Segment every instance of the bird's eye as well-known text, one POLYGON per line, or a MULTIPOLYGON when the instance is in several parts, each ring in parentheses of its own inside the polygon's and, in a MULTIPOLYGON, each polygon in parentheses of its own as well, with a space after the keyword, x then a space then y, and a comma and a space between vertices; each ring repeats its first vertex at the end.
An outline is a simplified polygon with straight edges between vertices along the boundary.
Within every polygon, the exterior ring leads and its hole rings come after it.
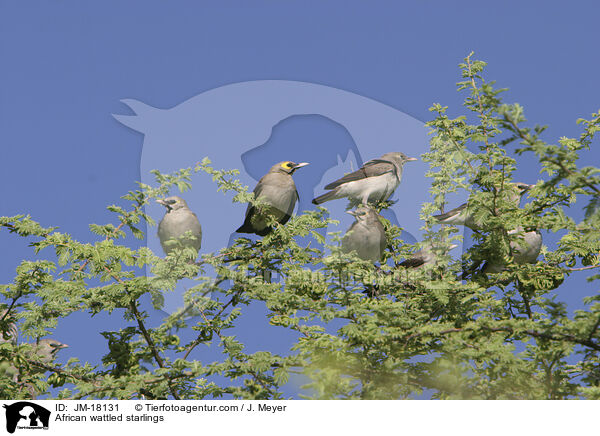
POLYGON ((285 168, 289 169, 293 167, 293 163, 288 161, 289 162, 285 162, 282 166, 285 168))
POLYGON ((178 202, 176 200, 172 200, 172 199, 170 200, 166 200, 166 203, 172 205, 178 202))

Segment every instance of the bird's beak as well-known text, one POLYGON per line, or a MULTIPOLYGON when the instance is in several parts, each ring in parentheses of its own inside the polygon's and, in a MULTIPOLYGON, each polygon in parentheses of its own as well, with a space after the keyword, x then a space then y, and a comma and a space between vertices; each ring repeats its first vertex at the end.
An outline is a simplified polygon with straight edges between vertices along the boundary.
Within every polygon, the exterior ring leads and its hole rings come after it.
POLYGON ((417 161, 418 159, 419 158, 408 157, 410 158, 406 158, 407 163, 409 161, 417 161))
POLYGON ((70 346, 66 344, 62 344, 57 347, 59 349, 67 348, 70 346))
POLYGON ((166 206, 166 204, 164 200, 162 199, 158 199, 157 198, 156 203, 160 204, 164 206, 166 206))
POLYGON ((356 216, 356 212, 354 210, 350 210, 345 212, 353 216, 356 216))
POLYGON ((309 165, 309 163, 307 162, 301 162, 303 163, 295 164, 297 165, 293 168, 296 169, 309 165))
POLYGON ((452 244, 447 248, 450 250, 451 250, 458 247, 458 245, 456 244, 452 244))

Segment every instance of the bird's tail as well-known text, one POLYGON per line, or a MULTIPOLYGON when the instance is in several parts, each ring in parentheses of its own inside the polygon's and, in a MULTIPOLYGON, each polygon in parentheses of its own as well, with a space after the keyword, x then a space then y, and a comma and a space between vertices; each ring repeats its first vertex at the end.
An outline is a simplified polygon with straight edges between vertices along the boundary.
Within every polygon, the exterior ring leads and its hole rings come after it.
POLYGON ((258 230, 254 228, 249 219, 247 219, 236 231, 236 233, 254 233, 260 236, 265 236, 271 232, 273 228, 269 227, 265 227, 264 229, 258 230))
POLYGON ((249 223, 245 223, 236 230, 236 233, 254 233, 254 231, 252 227, 249 223))
POLYGON ((325 202, 332 200, 336 198, 337 190, 334 190, 327 192, 324 194, 313 199, 311 203, 318 205, 325 202))

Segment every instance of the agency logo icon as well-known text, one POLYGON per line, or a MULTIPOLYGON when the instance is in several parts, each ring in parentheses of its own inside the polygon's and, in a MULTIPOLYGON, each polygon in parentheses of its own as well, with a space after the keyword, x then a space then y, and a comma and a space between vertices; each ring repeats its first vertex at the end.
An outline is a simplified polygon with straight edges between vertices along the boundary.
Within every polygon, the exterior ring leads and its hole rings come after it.
MULTIPOLYGON (((390 152, 402 152, 408 156, 417 158, 428 149, 428 130, 422 122, 393 107, 350 91, 313 83, 284 80, 259 80, 229 84, 205 91, 171 108, 160 109, 132 99, 121 100, 133 113, 113 116, 122 124, 144 135, 140 163, 141 182, 154 184, 153 168, 167 173, 191 166, 207 155, 216 169, 236 168, 242 171, 237 178, 251 189, 273 164, 280 161, 309 162, 294 178, 299 195, 297 214, 317 208, 310 200, 323 193, 325 185, 360 167, 364 162, 390 152)), ((201 253, 214 252, 230 245, 238 235, 234 231, 240 226, 247 205, 232 203, 231 195, 222 195, 203 173, 191 175, 193 191, 183 194, 190 210, 197 212, 203 229, 201 253)), ((403 228, 402 238, 408 243, 420 241, 423 222, 419 219, 422 202, 432 201, 429 190, 432 181, 426 177, 429 164, 420 159, 405 168, 402 182, 391 199, 397 203, 383 213, 384 218, 403 228)), ((327 211, 341 224, 327 228, 326 232, 344 231, 354 222, 354 218, 345 213, 346 202, 327 202, 327 211)), ((183 305, 183 294, 187 285, 182 284, 175 292, 166 293, 164 311, 171 313, 183 305)), ((148 229, 148 246, 156 253, 162 252, 155 229, 148 229)), ((146 212, 158 220, 164 215, 164 207, 154 203, 147 206, 146 212)), ((457 203, 467 201, 464 197, 452 199, 457 203)))
POLYGON ((48 429, 51 412, 43 407, 31 402, 21 401, 8 405, 4 405, 6 417, 6 429, 10 434, 14 433, 17 428, 30 430, 41 429, 48 429))

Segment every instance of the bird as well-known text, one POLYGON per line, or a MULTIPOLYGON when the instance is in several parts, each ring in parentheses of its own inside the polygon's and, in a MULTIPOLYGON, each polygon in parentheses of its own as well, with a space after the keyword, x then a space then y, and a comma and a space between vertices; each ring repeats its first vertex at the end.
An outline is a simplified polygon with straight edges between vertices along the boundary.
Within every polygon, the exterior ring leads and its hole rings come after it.
POLYGON ((68 347, 68 345, 53 339, 40 339, 35 345, 31 353, 32 357, 34 354, 38 358, 40 362, 44 364, 48 364, 54 361, 56 357, 56 355, 60 350, 68 347))
MULTIPOLYGON (((481 227, 481 223, 476 220, 473 209, 469 207, 469 203, 465 203, 443 214, 433 215, 433 218, 440 224, 463 225, 473 230, 479 230, 481 227)), ((508 194, 507 201, 514 205, 516 207, 518 207, 522 196, 525 193, 536 185, 532 185, 523 183, 512 183, 507 190, 508 194)))
POLYGON ((478 225, 476 223, 474 218, 468 209, 468 203, 465 203, 449 211, 442 214, 433 215, 433 217, 438 223, 442 224, 459 225, 463 225, 472 229, 478 229, 478 225))
MULTIPOLYGON (((418 268, 423 267, 427 265, 433 265, 437 259, 436 250, 430 244, 426 244, 423 248, 416 252, 410 257, 406 259, 402 262, 399 265, 405 268, 418 268)), ((455 244, 451 244, 448 248, 448 251, 459 246, 455 244)))
POLYGON ((10 378, 13 382, 18 384, 20 390, 24 389, 29 394, 32 399, 36 399, 38 392, 34 385, 26 380, 33 375, 46 372, 46 368, 40 366, 36 366, 35 361, 45 365, 49 365, 55 360, 57 352, 69 346, 53 339, 42 339, 33 344, 28 344, 32 346, 24 353, 26 358, 31 361, 31 365, 27 365, 28 370, 24 377, 18 368, 13 364, 9 362, 2 362, 2 371, 4 375, 10 378))
POLYGON ((297 201, 299 198, 292 176, 296 170, 307 165, 307 162, 297 163, 290 161, 283 161, 272 166, 268 173, 261 178, 253 191, 255 198, 265 205, 256 205, 249 204, 246 211, 244 223, 235 231, 238 233, 253 233, 264 237, 272 231, 272 227, 268 225, 267 215, 271 215, 279 224, 284 224, 288 221, 292 214, 297 201))
MULTIPOLYGON (((519 226, 506 232, 509 235, 522 234, 522 238, 510 241, 510 246, 515 264, 535 263, 540 252, 542 244, 542 234, 536 229, 525 232, 523 227, 519 226)), ((469 210, 468 203, 466 203, 444 214, 432 216, 441 224, 464 225, 473 230, 477 231, 481 229, 481 223, 476 221, 471 210, 469 210)), ((520 200, 524 194, 535 186, 530 184, 522 183, 509 183, 507 191, 507 201, 515 207, 519 207, 520 200)), ((483 268, 483 272, 488 273, 498 273, 505 269, 505 263, 487 261, 483 268)))
POLYGON ((384 227, 377 212, 369 207, 360 205, 355 209, 347 212, 355 217, 356 221, 349 227, 342 239, 342 251, 345 253, 350 253, 354 251, 360 259, 375 262, 380 261, 387 244, 387 240, 384 227))
POLYGON ((312 202, 317 205, 332 200, 347 197, 353 203, 361 203, 365 205, 369 202, 377 202, 387 200, 392 194, 401 182, 403 167, 406 162, 419 160, 416 158, 408 157, 404 154, 400 152, 392 152, 385 154, 379 158, 367 161, 360 169, 348 174, 337 180, 326 185, 325 189, 330 191, 313 199, 312 202))
POLYGON ((159 224, 157 233, 163 250, 166 255, 170 253, 176 248, 194 248, 197 252, 201 249, 202 233, 202 229, 199 221, 195 213, 190 210, 185 200, 177 196, 170 197, 156 200, 156 202, 162 205, 166 208, 165 214, 159 224))
MULTIPOLYGON (((29 359, 39 362, 44 365, 49 365, 54 362, 56 355, 60 350, 69 347, 65 344, 53 339, 40 339, 27 354, 29 359)), ((33 384, 29 383, 25 383, 24 386, 30 394, 32 399, 36 399, 38 392, 33 384)), ((35 369, 35 365, 32 365, 31 374, 46 372, 46 368, 40 367, 35 369)))
MULTIPOLYGON (((542 244, 542 235, 538 230, 524 231, 523 227, 519 226, 518 228, 508 231, 508 235, 522 235, 509 243, 514 262, 520 265, 528 263, 536 263, 542 244)), ((499 273, 505 269, 505 264, 502 262, 491 263, 493 262, 487 262, 483 268, 483 272, 488 273, 499 273)))

